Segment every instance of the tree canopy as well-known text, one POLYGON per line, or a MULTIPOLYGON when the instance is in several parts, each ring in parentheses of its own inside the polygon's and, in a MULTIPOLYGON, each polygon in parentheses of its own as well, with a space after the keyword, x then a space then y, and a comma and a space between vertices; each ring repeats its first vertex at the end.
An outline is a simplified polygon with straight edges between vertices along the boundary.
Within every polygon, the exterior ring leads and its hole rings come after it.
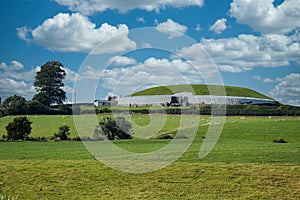
POLYGON ((64 85, 63 80, 65 78, 66 74, 65 69, 64 71, 63 66, 60 62, 56 61, 49 61, 42 66, 40 71, 36 73, 35 81, 34 84, 35 88, 38 93, 33 97, 33 100, 36 100, 47 106, 50 106, 50 104, 62 104, 64 100, 65 102, 66 97, 66 93, 63 89, 64 85))
POLYGON ((109 140, 122 139, 132 139, 132 137, 130 133, 130 128, 131 130, 132 126, 130 122, 126 121, 124 117, 118 117, 115 119, 109 116, 107 116, 101 121, 99 123, 94 131, 94 137, 97 138, 104 136, 109 140))
POLYGON ((26 114, 26 99, 23 97, 17 95, 13 95, 13 96, 8 97, 2 104, 1 106, 3 111, 5 115, 19 115, 26 114))

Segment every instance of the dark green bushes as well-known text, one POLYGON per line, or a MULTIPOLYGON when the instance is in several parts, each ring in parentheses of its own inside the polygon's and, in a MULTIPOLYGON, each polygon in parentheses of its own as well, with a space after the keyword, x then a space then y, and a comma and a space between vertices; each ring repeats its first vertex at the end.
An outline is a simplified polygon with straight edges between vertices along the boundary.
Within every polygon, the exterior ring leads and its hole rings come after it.
POLYGON ((66 125, 62 125, 64 126, 59 127, 59 132, 54 134, 53 140, 54 139, 58 139, 64 141, 64 140, 68 140, 70 139, 69 134, 70 136, 69 130, 70 132, 70 127, 66 125))
POLYGON ((94 131, 94 138, 98 138, 99 139, 104 137, 109 140, 122 139, 132 139, 132 135, 131 135, 130 131, 132 127, 130 122, 126 121, 124 117, 118 117, 114 119, 112 117, 108 116, 103 119, 103 120, 99 122, 99 124, 94 131))
POLYGON ((32 121, 31 123, 27 118, 28 117, 18 117, 14 118, 12 122, 11 122, 5 127, 7 132, 7 136, 4 136, 5 139, 10 140, 26 140, 29 138, 29 134, 31 133, 32 126, 31 128, 32 121))

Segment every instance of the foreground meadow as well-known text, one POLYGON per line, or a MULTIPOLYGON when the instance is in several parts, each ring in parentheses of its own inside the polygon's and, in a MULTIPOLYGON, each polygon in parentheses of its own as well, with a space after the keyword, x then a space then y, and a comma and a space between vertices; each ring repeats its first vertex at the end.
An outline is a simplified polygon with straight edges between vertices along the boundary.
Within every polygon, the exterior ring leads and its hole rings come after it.
MULTIPOLYGON (((0 198, 7 199, 300 199, 300 117, 230 117, 226 119, 222 134, 215 148, 203 159, 197 157, 208 127, 204 125, 210 120, 204 115, 200 120, 200 125, 197 135, 189 149, 174 163, 163 169, 149 173, 135 174, 121 172, 106 166, 95 159, 85 148, 81 142, 0 142, 0 198), (273 143, 273 139, 284 139, 288 143, 273 143)), ((29 116, 33 124, 33 135, 50 137, 60 124, 64 123, 70 125, 72 137, 77 135, 72 117, 66 116, 29 116)), ((152 139, 135 139, 123 141, 115 141, 114 144, 123 149, 134 152, 151 152, 161 148, 168 144, 172 140, 152 139)), ((161 134, 173 132, 177 127, 179 116, 169 116, 167 125, 162 128, 161 134)), ((149 116, 137 115, 132 118, 138 125, 146 125, 149 121, 149 116)), ((0 131, 10 118, 1 118, 0 123, 0 131)), ((157 116, 158 120, 162 116, 157 116)))

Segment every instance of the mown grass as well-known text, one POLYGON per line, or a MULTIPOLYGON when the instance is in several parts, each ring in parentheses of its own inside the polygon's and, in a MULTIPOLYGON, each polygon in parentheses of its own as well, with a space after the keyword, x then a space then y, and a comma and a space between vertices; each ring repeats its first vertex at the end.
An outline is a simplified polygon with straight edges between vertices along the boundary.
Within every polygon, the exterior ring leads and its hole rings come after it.
MULTIPOLYGON (((208 127, 204 125, 211 119, 203 115, 200 119, 200 126, 194 141, 188 150, 174 163, 167 167, 157 171, 143 174, 131 174, 114 170, 94 159, 80 142, 0 142, 0 194, 21 199, 300 199, 300 193, 300 117, 227 117, 221 137, 212 151, 203 159, 198 158, 198 154, 208 127), (280 139, 284 139, 289 143, 273 143, 273 139, 280 139)), ((167 145, 171 140, 149 139, 134 139, 123 141, 114 141, 115 145, 128 151, 141 153, 154 151, 167 145)), ((166 124, 160 134, 176 129, 181 116, 168 116, 166 124)), ((139 127, 147 127, 151 121, 148 115, 132 115, 126 117, 133 120, 139 127)), ((48 116, 30 116, 32 120, 38 127, 41 122, 46 127, 50 126, 48 116)), ((63 123, 72 123, 71 118, 60 116, 53 116, 59 121, 52 124, 63 123)), ((50 134, 47 127, 36 134, 38 136, 50 134)), ((162 120, 165 116, 156 115, 158 120, 162 120)), ((196 116, 188 116, 187 122, 196 116)), ((1 127, 6 118, 1 118, 1 127)))
POLYGON ((300 169, 299 165, 248 164, 244 164, 234 163, 230 164, 218 163, 199 163, 177 162, 161 170, 154 172, 142 174, 130 174, 114 170, 103 165, 97 161, 89 160, 50 160, 46 161, 36 160, 21 160, 11 161, 0 161, 0 173, 2 185, 2 192, 18 199, 298 199, 300 196, 300 169))

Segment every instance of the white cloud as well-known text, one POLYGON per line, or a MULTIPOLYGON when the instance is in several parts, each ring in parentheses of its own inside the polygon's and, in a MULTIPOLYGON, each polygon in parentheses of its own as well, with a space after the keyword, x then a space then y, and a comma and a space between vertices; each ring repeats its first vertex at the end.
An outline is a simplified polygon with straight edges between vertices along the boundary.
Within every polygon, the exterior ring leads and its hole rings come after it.
POLYGON ((169 39, 173 39, 173 38, 181 36, 187 31, 187 27, 178 23, 173 21, 172 19, 169 19, 165 22, 159 23, 156 27, 156 28, 158 31, 163 33, 169 36, 169 39))
POLYGON ((140 17, 136 18, 137 21, 140 22, 145 23, 144 17, 140 17))
POLYGON ((270 78, 261 78, 260 76, 256 75, 257 76, 253 76, 253 79, 260 81, 262 81, 264 83, 271 83, 278 82, 282 79, 278 78, 274 79, 270 78))
POLYGON ((264 81, 262 82, 267 83, 273 83, 275 81, 270 78, 266 78, 262 80, 264 81))
POLYGON ((129 29, 124 23, 117 26, 112 26, 104 22, 98 29, 94 23, 90 22, 88 18, 77 13, 73 14, 60 13, 55 16, 46 20, 40 25, 33 30, 24 27, 18 28, 18 36, 22 39, 42 46, 49 50, 65 52, 83 52, 88 53, 93 50, 92 54, 113 53, 136 48, 136 44, 128 38, 129 29), (103 45, 96 46, 100 44, 103 45))
POLYGON ((211 25, 209 30, 213 31, 217 34, 221 34, 223 31, 227 29, 227 25, 226 24, 227 20, 224 18, 220 18, 222 19, 217 20, 212 26, 211 25))
MULTIPOLYGON (((204 48, 218 66, 220 70, 234 72, 250 70, 254 67, 273 67, 288 66, 290 61, 300 63, 300 47, 299 40, 297 41, 295 36, 290 36, 271 34, 260 36, 242 34, 237 37, 220 39, 202 39, 198 45, 204 48)), ((191 57, 195 57, 199 56, 197 51, 196 44, 189 48, 189 53, 191 57)))
POLYGON ((21 63, 17 61, 13 60, 10 65, 5 64, 7 63, 2 62, 0 65, 0 69, 12 71, 17 70, 22 70, 24 67, 25 66, 21 63))
POLYGON ((27 99, 31 99, 33 94, 34 94, 34 88, 33 86, 28 84, 24 81, 17 81, 13 79, 7 78, 1 78, 0 81, 0 95, 3 100, 4 100, 10 96, 14 95, 14 94, 25 97, 27 99))
POLYGON ((36 73, 39 68, 39 67, 34 68, 30 70, 24 70, 24 65, 21 63, 17 61, 11 61, 11 63, 9 65, 4 62, 3 61, 0 65, 0 69, 1 75, 0 73, 0 78, 4 79, 7 78, 13 80, 19 81, 23 81, 27 82, 29 81, 33 81, 36 73))
POLYGON ((65 82, 68 83, 74 83, 72 82, 76 81, 77 78, 79 78, 79 75, 75 72, 69 68, 64 67, 63 69, 64 69, 66 73, 65 82))
POLYGON ((150 44, 145 42, 141 44, 141 48, 151 48, 153 46, 150 44))
POLYGON ((252 77, 253 79, 261 81, 262 80, 260 76, 258 75, 252 77))
POLYGON ((226 65, 219 65, 219 70, 224 71, 235 73, 242 72, 243 71, 240 67, 236 66, 226 65))
POLYGON ((101 68, 102 69, 99 69, 95 67, 89 66, 91 65, 87 65, 83 67, 83 68, 79 75, 78 73, 77 81, 86 80, 99 80, 99 79, 103 74, 105 71, 105 70, 101 68))
POLYGON ((28 99, 32 99, 31 98, 34 93, 34 88, 32 83, 34 79, 36 71, 39 68, 37 67, 30 70, 24 70, 24 65, 18 61, 13 60, 10 64, 3 62, 0 65, 0 97, 4 99, 3 100, 10 96, 15 94, 18 95, 23 96, 28 99))
POLYGON ((122 71, 118 70, 113 70, 118 72, 113 74, 110 70, 109 74, 115 76, 108 76, 105 78, 109 78, 106 82, 115 83, 113 84, 109 84, 109 87, 115 90, 113 92, 117 94, 127 95, 133 92, 138 88, 148 88, 144 86, 159 85, 184 84, 191 83, 200 82, 201 80, 196 70, 188 63, 179 59, 167 60, 169 59, 157 59, 152 57, 144 61, 144 62, 128 68, 122 71))
POLYGON ((133 65, 137 64, 137 61, 135 59, 124 56, 113 56, 115 57, 111 57, 108 61, 107 63, 108 65, 117 66, 122 66, 133 65))
POLYGON ((273 5, 274 0, 235 0, 231 3, 231 7, 229 12, 231 17, 235 17, 238 23, 247 24, 255 30, 264 33, 286 33, 299 27, 300 27, 300 4, 299 0, 285 0, 282 4, 277 7, 273 5))
POLYGON ((19 38, 24 40, 26 41, 30 41, 30 39, 27 39, 31 37, 30 32, 31 34, 32 29, 26 26, 21 27, 17 28, 17 34, 19 38))
POLYGON ((195 28, 196 31, 200 31, 202 29, 200 25, 201 24, 197 24, 195 28))
MULTIPOLYGON (((204 47, 199 43, 197 43, 189 47, 185 47, 178 51, 177 54, 188 61, 190 63, 198 70, 197 74, 201 74, 201 76, 205 78, 206 82, 209 83, 208 81, 212 78, 214 79, 218 69, 217 68, 205 51, 204 47)), ((211 84, 220 84, 222 83, 215 82, 212 80, 211 84)))
MULTIPOLYGON (((94 80, 97 85, 99 79, 99 87, 111 90, 114 94, 121 95, 127 95, 133 92, 138 88, 146 88, 155 85, 185 84, 190 83, 203 83, 203 80, 196 69, 188 62, 178 59, 169 59, 165 58, 159 59, 152 57, 147 59, 142 63, 138 63, 122 68, 115 68, 99 69, 90 66, 86 66, 81 75, 81 79, 77 84, 81 85, 85 83, 88 84, 94 80), (91 81, 85 82, 86 79, 90 79, 91 81)), ((86 90, 85 86, 82 87, 86 90)), ((103 91, 102 89, 99 90, 103 91)))
POLYGON ((183 0, 154 0, 150 1, 146 0, 121 0, 123 1, 117 0, 71 0, 73 1, 65 0, 55 0, 58 4, 66 6, 73 11, 79 12, 86 15, 90 15, 96 12, 102 12, 109 9, 116 10, 122 13, 125 13, 131 10, 135 9, 139 9, 149 11, 155 11, 159 12, 160 9, 165 9, 166 7, 183 8, 181 7, 196 6, 201 7, 203 4, 203 0, 187 0, 189 1, 183 0))
POLYGON ((278 79, 279 81, 280 82, 276 85, 274 89, 269 92, 270 95, 275 98, 279 100, 280 102, 288 104, 296 105, 300 106, 300 74, 298 73, 292 73, 283 78, 278 79))

